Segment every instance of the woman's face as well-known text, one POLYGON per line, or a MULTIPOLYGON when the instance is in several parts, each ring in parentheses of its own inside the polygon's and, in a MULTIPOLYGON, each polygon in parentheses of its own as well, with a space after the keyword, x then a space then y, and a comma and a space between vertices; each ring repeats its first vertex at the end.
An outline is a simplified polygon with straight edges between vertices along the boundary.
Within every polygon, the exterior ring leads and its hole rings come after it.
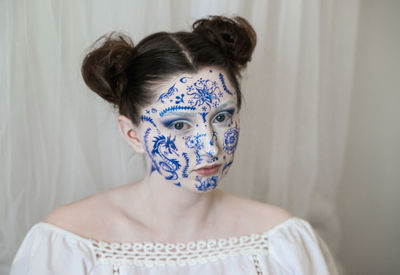
POLYGON ((151 164, 151 174, 158 173, 162 178, 178 187, 188 188, 198 192, 204 192, 212 190, 217 186, 232 164, 239 134, 239 120, 236 94, 233 87, 229 82, 223 70, 207 67, 194 74, 183 74, 166 83, 157 94, 155 102, 144 109, 141 113, 140 131, 145 150, 151 164))

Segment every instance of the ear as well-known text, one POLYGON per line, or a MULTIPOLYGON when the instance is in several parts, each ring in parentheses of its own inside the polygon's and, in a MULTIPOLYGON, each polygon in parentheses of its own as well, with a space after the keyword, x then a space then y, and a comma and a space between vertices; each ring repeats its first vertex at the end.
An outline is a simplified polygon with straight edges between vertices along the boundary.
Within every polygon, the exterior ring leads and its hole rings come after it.
POLYGON ((144 153, 144 146, 140 138, 139 133, 139 128, 133 124, 131 120, 125 116, 121 115, 119 115, 117 119, 121 133, 123 137, 134 149, 137 153, 144 153))

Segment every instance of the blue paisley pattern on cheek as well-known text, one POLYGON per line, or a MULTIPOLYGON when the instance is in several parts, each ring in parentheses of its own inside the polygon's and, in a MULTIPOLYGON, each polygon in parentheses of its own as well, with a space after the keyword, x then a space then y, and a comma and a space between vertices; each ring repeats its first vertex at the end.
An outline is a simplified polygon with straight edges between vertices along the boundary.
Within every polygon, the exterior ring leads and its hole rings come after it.
POLYGON ((188 177, 187 170, 189 166, 189 159, 187 155, 187 153, 184 153, 182 154, 185 159, 186 163, 186 164, 183 170, 182 175, 185 179, 186 178, 188 177))
POLYGON ((166 137, 163 135, 159 135, 154 138, 153 143, 153 148, 151 154, 153 158, 158 160, 158 165, 161 169, 170 174, 169 176, 165 177, 168 180, 175 180, 179 178, 176 172, 181 166, 178 160, 171 156, 175 156, 179 157, 175 143, 175 138, 171 140, 171 137, 166 137))
POLYGON ((199 191, 203 191, 203 192, 211 190, 215 188, 217 184, 218 176, 214 176, 206 178, 205 180, 200 180, 202 179, 198 176, 196 176, 196 181, 200 183, 201 184, 195 184, 195 186, 199 191))
POLYGON ((236 148, 238 140, 239 132, 237 128, 237 125, 235 125, 235 128, 232 128, 225 132, 224 137, 224 142, 223 147, 224 151, 228 153, 229 154, 233 154, 236 148))

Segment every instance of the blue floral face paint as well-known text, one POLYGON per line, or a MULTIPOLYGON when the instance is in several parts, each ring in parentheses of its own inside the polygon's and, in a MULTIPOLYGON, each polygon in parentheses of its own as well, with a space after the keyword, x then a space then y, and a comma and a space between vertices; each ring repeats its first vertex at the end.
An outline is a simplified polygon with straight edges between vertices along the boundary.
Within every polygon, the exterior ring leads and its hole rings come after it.
POLYGON ((236 95, 232 86, 226 77, 224 72, 218 69, 205 68, 194 74, 183 74, 163 84, 154 103, 144 109, 141 113, 142 138, 146 153, 151 162, 150 175, 180 188, 187 188, 199 192, 205 192, 215 189, 232 164, 239 136, 239 120, 236 95))

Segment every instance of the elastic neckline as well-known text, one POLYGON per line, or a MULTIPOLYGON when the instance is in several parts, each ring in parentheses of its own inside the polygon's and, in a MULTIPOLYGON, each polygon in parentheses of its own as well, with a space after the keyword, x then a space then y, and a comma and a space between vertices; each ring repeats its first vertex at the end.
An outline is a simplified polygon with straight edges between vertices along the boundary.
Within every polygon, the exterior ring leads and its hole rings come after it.
POLYGON ((168 242, 143 241, 129 242, 112 242, 103 240, 99 240, 92 238, 87 238, 52 224, 45 222, 39 222, 37 225, 48 228, 52 230, 62 234, 67 235, 75 239, 88 243, 101 243, 111 245, 117 244, 119 245, 124 244, 128 245, 137 244, 142 244, 159 243, 167 245, 178 245, 193 243, 197 244, 201 242, 218 241, 224 241, 228 240, 232 238, 245 238, 250 237, 256 235, 267 235, 269 236, 275 232, 283 227, 289 226, 293 222, 297 220, 302 220, 296 216, 292 216, 284 221, 270 228, 263 232, 259 232, 251 233, 246 235, 232 236, 222 237, 224 238, 213 239, 209 238, 205 240, 198 240, 182 242, 172 242, 174 243, 168 242))

